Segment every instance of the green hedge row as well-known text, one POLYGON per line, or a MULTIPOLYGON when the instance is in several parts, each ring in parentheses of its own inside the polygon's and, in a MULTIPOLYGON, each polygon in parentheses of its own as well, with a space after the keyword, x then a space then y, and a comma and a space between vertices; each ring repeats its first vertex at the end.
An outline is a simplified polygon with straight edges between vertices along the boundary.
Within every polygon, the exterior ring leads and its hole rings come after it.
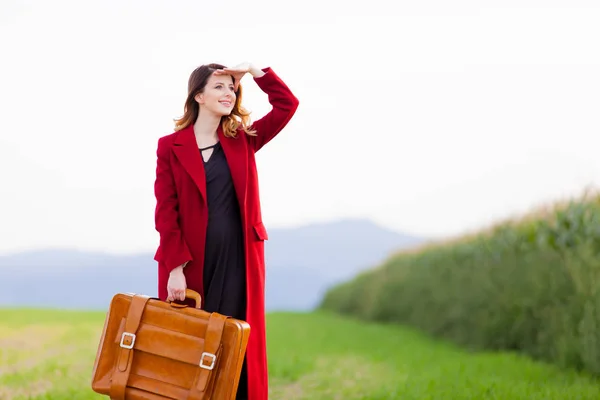
POLYGON ((588 370, 600 376, 600 195, 586 195, 575 201, 554 206, 548 211, 532 214, 522 219, 503 222, 486 231, 450 242, 429 245, 417 251, 401 253, 392 257, 383 265, 331 289, 324 297, 320 308, 372 320, 397 322, 414 326, 435 336, 447 339, 471 349, 512 350, 564 366, 588 370))

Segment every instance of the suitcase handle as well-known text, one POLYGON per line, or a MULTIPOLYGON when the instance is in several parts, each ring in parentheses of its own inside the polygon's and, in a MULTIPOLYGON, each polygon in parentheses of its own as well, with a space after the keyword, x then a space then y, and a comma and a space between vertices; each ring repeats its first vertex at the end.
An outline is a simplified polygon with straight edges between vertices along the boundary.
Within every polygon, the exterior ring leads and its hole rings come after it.
MULTIPOLYGON (((186 289, 185 293, 185 297, 188 298, 193 299, 195 302, 195 308, 201 309, 201 297, 199 293, 195 291, 190 289, 186 289)), ((178 308, 184 308, 188 306, 185 304, 179 304, 169 300, 169 304, 173 307, 178 308)))

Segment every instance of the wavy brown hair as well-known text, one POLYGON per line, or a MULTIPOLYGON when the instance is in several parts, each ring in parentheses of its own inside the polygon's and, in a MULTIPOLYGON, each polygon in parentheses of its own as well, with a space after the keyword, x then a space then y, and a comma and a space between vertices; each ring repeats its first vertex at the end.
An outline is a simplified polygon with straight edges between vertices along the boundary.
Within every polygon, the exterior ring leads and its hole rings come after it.
MULTIPOLYGON (((199 113, 199 105, 194 98, 197 94, 203 92, 209 78, 215 70, 225 68, 225 66, 219 64, 211 63, 196 68, 191 74, 188 80, 188 95, 184 107, 184 115, 180 118, 175 120, 175 130, 178 131, 183 129, 194 123, 198 117, 199 113)), ((229 115, 221 117, 221 126, 226 137, 236 137, 238 129, 240 129, 249 135, 255 136, 255 131, 251 129, 250 114, 241 104, 242 100, 242 87, 240 83, 236 92, 236 100, 232 111, 229 115)), ((233 78, 235 84, 235 79, 233 78)))

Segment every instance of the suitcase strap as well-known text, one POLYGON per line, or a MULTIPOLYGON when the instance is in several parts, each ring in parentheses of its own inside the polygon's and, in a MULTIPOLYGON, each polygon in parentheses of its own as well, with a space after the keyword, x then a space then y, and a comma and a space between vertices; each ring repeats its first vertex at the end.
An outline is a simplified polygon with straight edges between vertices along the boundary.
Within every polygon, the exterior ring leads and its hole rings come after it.
POLYGON ((194 383, 188 395, 188 400, 199 400, 208 399, 211 394, 206 392, 213 385, 210 385, 214 379, 214 374, 217 363, 217 358, 221 345, 222 335, 225 323, 228 317, 217 313, 212 313, 209 318, 207 330, 204 341, 204 351, 200 357, 199 364, 194 383))
POLYGON ((128 379, 130 374, 133 357, 133 349, 137 331, 139 327, 142 315, 145 308, 146 304, 151 297, 137 294, 133 296, 129 309, 120 343, 121 350, 118 357, 117 363, 117 367, 112 376, 110 391, 110 396, 111 400, 124 400, 125 396, 125 391, 128 379))

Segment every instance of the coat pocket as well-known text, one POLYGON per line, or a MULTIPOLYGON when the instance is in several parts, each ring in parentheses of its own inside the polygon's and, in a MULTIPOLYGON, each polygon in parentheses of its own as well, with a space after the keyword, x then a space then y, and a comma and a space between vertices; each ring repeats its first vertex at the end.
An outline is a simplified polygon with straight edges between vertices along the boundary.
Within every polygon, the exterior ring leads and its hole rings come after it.
POLYGON ((257 222, 259 223, 254 224, 254 230, 257 236, 257 239, 262 241, 267 240, 268 240, 268 235, 266 229, 266 228, 262 222, 257 222))

